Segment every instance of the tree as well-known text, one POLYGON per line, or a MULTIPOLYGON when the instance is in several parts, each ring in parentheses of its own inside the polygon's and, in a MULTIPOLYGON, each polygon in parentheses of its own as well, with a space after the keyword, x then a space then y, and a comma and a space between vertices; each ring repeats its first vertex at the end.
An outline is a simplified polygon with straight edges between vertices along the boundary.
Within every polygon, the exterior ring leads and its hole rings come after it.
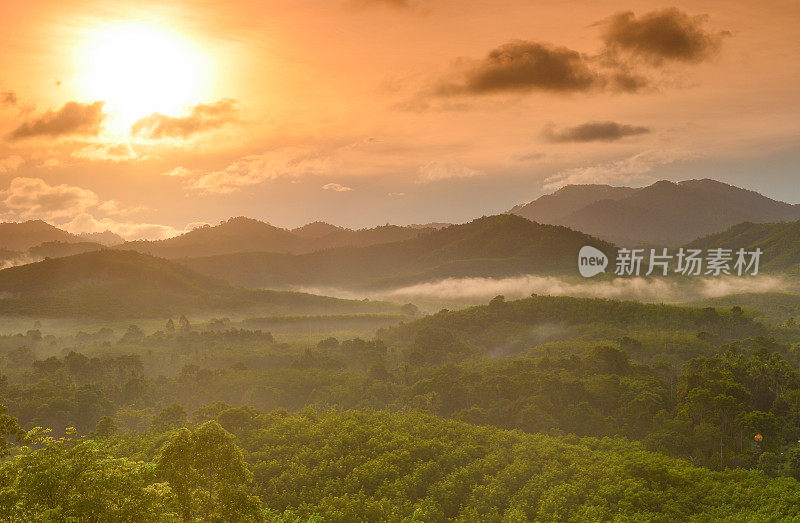
POLYGON ((113 435, 117 430, 116 424, 112 418, 108 416, 103 416, 98 422, 94 433, 97 438, 107 438, 113 435))
POLYGON ((167 333, 174 333, 175 330, 175 326, 173 321, 170 317, 166 323, 165 329, 167 333))
POLYGON ((6 436, 11 436, 15 441, 20 442, 24 439, 25 433, 20 426, 16 418, 6 414, 8 410, 5 405, 0 405, 0 458, 9 455, 9 448, 10 444, 6 436))
POLYGON ((153 428, 158 432, 162 432, 176 428, 184 424, 187 418, 186 412, 180 404, 173 403, 159 412, 154 418, 152 424, 153 428))
POLYGON ((144 337, 144 333, 140 327, 134 324, 130 324, 122 338, 125 341, 133 341, 138 340, 144 337))
POLYGON ((318 349, 329 350, 336 350, 339 346, 339 342, 336 338, 332 337, 327 338, 322 340, 317 344, 318 349))
POLYGON ((759 457, 758 461, 758 465, 761 470, 767 475, 771 477, 777 477, 779 470, 779 460, 778 456, 774 453, 770 452, 763 452, 759 457))
POLYGON ((72 430, 66 438, 54 439, 48 435, 49 431, 38 428, 28 433, 36 448, 23 447, 18 455, 0 467, 0 475, 3 479, 0 494, 0 519, 7 521, 81 521, 90 522, 113 521, 167 521, 172 518, 166 508, 169 492, 165 485, 156 484, 155 465, 125 458, 114 458, 106 454, 97 442, 74 437, 72 430))
POLYGON ((402 306, 400 310, 404 315, 413 316, 417 316, 420 312, 418 307, 411 303, 407 303, 402 306))
POLYGON ((187 319, 185 315, 181 315, 178 322, 180 332, 188 332, 191 330, 191 326, 188 319, 187 319))
POLYGON ((490 308, 496 308, 500 307, 505 304, 505 296, 503 295, 498 295, 496 296, 490 300, 489 305, 490 308))
POLYGON ((243 452, 234 444, 234 436, 223 429, 215 420, 205 423, 193 431, 183 428, 163 447, 157 461, 157 473, 170 484, 183 519, 189 521, 198 514, 205 520, 213 519, 242 520, 257 516, 261 509, 258 499, 245 493, 243 488, 253 477, 245 462, 243 452))

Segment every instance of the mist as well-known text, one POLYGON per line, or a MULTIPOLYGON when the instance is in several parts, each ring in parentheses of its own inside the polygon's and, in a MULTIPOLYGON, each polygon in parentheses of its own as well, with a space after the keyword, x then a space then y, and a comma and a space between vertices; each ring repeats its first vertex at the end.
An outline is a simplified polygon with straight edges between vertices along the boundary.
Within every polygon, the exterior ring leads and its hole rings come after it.
POLYGON ((450 278, 420 283, 392 290, 382 296, 387 299, 402 300, 414 299, 482 301, 501 294, 510 299, 522 298, 535 294, 634 300, 654 302, 681 302, 746 293, 780 292, 788 290, 789 285, 783 278, 772 276, 701 278, 690 280, 679 280, 664 278, 616 278, 610 281, 582 281, 578 282, 557 277, 547 277, 530 275, 507 278, 450 278))

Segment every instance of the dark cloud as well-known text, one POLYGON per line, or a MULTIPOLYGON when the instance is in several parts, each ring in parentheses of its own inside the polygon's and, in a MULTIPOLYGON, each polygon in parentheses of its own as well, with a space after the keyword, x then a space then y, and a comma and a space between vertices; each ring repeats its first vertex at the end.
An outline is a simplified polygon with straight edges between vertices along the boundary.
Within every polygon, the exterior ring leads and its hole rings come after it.
POLYGON ((5 92, 0 92, 0 106, 16 106, 19 102, 18 97, 16 93, 12 91, 5 92))
POLYGON ((92 136, 98 134, 105 116, 103 112, 104 102, 96 102, 89 104, 83 104, 76 102, 69 102, 57 111, 49 111, 34 119, 24 123, 17 128, 7 137, 11 140, 18 140, 32 137, 43 136, 56 137, 70 135, 77 135, 92 136))
POLYGON ((613 91, 629 93, 634 93, 651 86, 651 81, 647 78, 629 71, 620 69, 611 73, 607 76, 607 86, 613 91))
POLYGON ((158 113, 154 113, 134 123, 131 129, 133 134, 155 139, 162 138, 184 138, 223 126, 223 125, 237 121, 236 101, 229 99, 224 99, 210 104, 199 104, 193 107, 189 115, 182 117, 172 117, 158 113))
POLYGON ((603 39, 609 51, 615 53, 622 51, 646 58, 657 64, 665 60, 674 60, 688 62, 699 62, 718 52, 722 38, 728 32, 712 33, 705 30, 706 16, 690 16, 673 7, 643 14, 638 18, 630 11, 617 13, 604 22, 605 28, 603 39))
POLYGON ((583 92, 604 90, 633 93, 650 86, 648 79, 631 71, 628 65, 595 57, 588 57, 565 47, 557 47, 550 44, 524 41, 514 41, 492 50, 483 60, 469 62, 461 80, 440 82, 433 92, 438 95, 479 95, 500 92, 512 92, 545 91, 561 93, 583 92))
POLYGON ((606 121, 602 122, 589 122, 572 127, 568 127, 558 130, 551 124, 545 127, 543 133, 546 138, 553 142, 569 142, 614 141, 630 136, 645 134, 650 132, 650 128, 639 126, 635 126, 623 124, 611 121, 606 121))
POLYGON ((602 79, 590 67, 579 52, 563 47, 556 47, 549 44, 525 41, 514 41, 501 46, 491 51, 483 60, 473 63, 467 72, 462 82, 441 84, 438 89, 438 94, 486 94, 496 92, 516 91, 521 92, 537 90, 559 92, 576 92, 589 90, 602 83, 602 79))
POLYGON ((520 162, 529 162, 537 160, 542 159, 546 156, 543 152, 534 151, 534 152, 513 155, 511 158, 513 161, 520 162))

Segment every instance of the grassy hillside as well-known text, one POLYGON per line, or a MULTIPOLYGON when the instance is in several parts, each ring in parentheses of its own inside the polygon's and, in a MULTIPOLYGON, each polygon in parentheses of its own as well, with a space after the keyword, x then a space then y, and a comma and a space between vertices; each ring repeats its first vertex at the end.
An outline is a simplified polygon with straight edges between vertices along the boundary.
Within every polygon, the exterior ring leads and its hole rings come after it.
POLYGON ((247 253, 180 260, 196 271, 246 286, 265 287, 299 285, 387 287, 435 278, 466 276, 496 277, 535 273, 548 274, 576 274, 577 253, 582 245, 593 245, 612 253, 611 246, 584 234, 563 227, 538 224, 514 215, 502 215, 481 218, 466 224, 452 226, 405 241, 361 247, 344 247, 302 255, 282 255, 270 253, 247 253))
POLYGON ((299 293, 249 290, 235 287, 223 281, 197 273, 179 264, 133 251, 101 250, 0 270, 0 314, 42 317, 65 316, 98 317, 166 317, 178 314, 201 311, 218 311, 225 312, 250 311, 323 314, 329 312, 372 312, 385 308, 384 304, 351 301, 299 293))

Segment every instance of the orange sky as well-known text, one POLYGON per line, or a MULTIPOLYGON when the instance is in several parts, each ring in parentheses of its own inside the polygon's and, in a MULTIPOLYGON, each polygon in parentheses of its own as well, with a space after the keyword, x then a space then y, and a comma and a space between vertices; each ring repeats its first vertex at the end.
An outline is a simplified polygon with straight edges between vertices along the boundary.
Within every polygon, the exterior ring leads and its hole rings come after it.
POLYGON ((499 212, 568 183, 648 184, 656 179, 717 178, 791 202, 800 201, 795 178, 800 142, 800 5, 795 1, 724 2, 508 1, 405 0, 236 1, 128 2, 60 0, 3 0, 0 6, 0 209, 3 220, 42 218, 77 232, 111 229, 129 238, 171 235, 197 222, 215 223, 230 216, 246 215, 288 227, 319 219, 347 226, 463 220, 499 212))

